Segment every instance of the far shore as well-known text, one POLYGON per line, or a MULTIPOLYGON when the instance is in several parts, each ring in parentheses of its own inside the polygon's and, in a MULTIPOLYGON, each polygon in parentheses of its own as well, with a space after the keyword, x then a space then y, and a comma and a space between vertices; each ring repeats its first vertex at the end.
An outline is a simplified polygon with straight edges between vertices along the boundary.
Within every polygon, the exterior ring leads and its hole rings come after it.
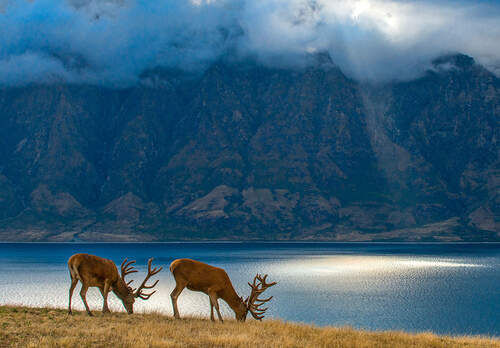
POLYGON ((421 241, 339 241, 317 240, 214 240, 211 239, 207 240, 188 240, 166 241, 0 241, 0 244, 190 244, 205 243, 246 244, 259 243, 268 244, 277 243, 284 244, 360 244, 379 244, 402 245, 460 245, 483 244, 500 244, 500 241, 427 241, 429 242, 421 241))

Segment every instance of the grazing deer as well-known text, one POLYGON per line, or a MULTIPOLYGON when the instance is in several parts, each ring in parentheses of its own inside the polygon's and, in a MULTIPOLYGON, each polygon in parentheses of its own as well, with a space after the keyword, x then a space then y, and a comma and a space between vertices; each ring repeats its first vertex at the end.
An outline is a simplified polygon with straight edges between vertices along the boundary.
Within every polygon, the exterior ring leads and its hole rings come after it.
POLYGON ((170 270, 175 278, 176 286, 172 292, 171 297, 175 318, 179 319, 180 317, 177 305, 177 298, 186 286, 189 290, 202 292, 208 295, 210 300, 211 320, 215 322, 214 317, 213 308, 215 307, 219 319, 222 323, 223 321, 219 308, 218 299, 223 299, 233 310, 238 321, 245 321, 249 311, 255 319, 260 320, 262 319, 267 308, 260 308, 261 305, 271 300, 272 296, 266 299, 258 299, 259 295, 263 293, 266 289, 276 284, 276 282, 270 283, 266 283, 267 274, 263 277, 258 274, 255 277, 252 284, 248 283, 252 290, 250 296, 243 300, 243 298, 238 296, 226 272, 222 269, 197 261, 189 259, 177 259, 172 262, 170 266, 170 270))
POLYGON ((133 305, 137 297, 146 300, 150 298, 156 291, 149 293, 143 292, 143 289, 152 289, 158 282, 158 280, 149 286, 146 283, 150 277, 161 271, 163 267, 151 269, 152 257, 148 262, 148 274, 140 286, 135 290, 130 287, 131 279, 128 283, 124 280, 126 275, 137 272, 133 265, 135 261, 124 260, 121 265, 121 275, 119 274, 116 266, 113 261, 96 256, 87 254, 74 254, 68 261, 68 266, 71 278, 71 285, 69 291, 69 314, 72 314, 71 305, 72 294, 79 280, 82 284, 80 295, 87 311, 88 315, 93 316, 86 301, 86 294, 89 287, 98 287, 104 299, 103 308, 103 313, 109 313, 107 299, 109 291, 113 291, 117 297, 121 299, 123 305, 129 314, 133 314, 133 305))

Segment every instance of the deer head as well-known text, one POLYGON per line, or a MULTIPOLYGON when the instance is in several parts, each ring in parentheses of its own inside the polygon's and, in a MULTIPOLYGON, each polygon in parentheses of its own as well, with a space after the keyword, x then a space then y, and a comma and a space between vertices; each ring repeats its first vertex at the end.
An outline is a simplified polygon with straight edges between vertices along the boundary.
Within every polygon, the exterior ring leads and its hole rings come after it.
POLYGON ((148 272, 146 277, 139 287, 137 289, 133 289, 130 285, 133 281, 133 280, 126 282, 124 277, 129 274, 137 272, 133 265, 136 261, 129 261, 126 259, 122 262, 121 267, 121 278, 126 287, 126 293, 122 293, 120 297, 125 308, 129 314, 133 314, 133 305, 135 301, 135 298, 140 298, 144 300, 148 300, 156 291, 156 290, 150 293, 143 292, 144 289, 150 289, 156 286, 159 280, 157 280, 151 285, 146 285, 149 278, 158 273, 163 269, 163 267, 151 269, 153 258, 148 259, 148 272))
POLYGON ((264 314, 268 308, 260 308, 263 304, 271 300, 274 296, 264 299, 260 299, 259 296, 267 289, 277 284, 276 282, 266 283, 267 274, 262 277, 261 275, 257 274, 254 279, 252 283, 248 283, 252 290, 250 296, 243 300, 242 298, 242 304, 245 306, 244 311, 240 312, 241 314, 237 314, 236 319, 240 321, 245 321, 248 311, 257 320, 261 320, 264 318, 264 314))

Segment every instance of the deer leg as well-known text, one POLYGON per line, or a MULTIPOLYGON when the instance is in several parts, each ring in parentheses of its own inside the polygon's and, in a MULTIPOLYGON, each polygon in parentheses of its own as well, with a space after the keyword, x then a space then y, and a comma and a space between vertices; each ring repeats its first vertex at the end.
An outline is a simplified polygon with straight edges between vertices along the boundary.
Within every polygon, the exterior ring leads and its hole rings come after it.
POLYGON ((110 286, 108 282, 106 280, 103 288, 99 288, 103 297, 103 313, 110 313, 110 311, 108 305, 108 300, 107 302, 109 292, 110 290, 110 286))
POLYGON ((73 292, 78 282, 78 279, 72 277, 71 281, 71 285, 69 291, 69 296, 68 313, 71 314, 72 314, 71 304, 73 292))
POLYGON ((87 312, 89 316, 93 316, 93 315, 90 310, 86 300, 86 295, 88 288, 88 286, 87 285, 82 283, 82 287, 80 293, 81 298, 85 306, 87 312))
POLYGON ((171 296, 172 304, 174 313, 174 317, 177 319, 180 319, 180 317, 177 305, 177 299, 178 297, 185 287, 185 285, 184 284, 180 285, 177 282, 176 286, 172 292, 170 296, 171 296))
POLYGON ((213 323, 215 321, 214 316, 213 305, 212 300, 209 296, 210 304, 210 309, 211 311, 210 318, 213 323))
POLYGON ((223 321, 222 317, 220 313, 219 306, 218 302, 217 295, 213 293, 212 293, 210 294, 209 295, 210 299, 212 303, 216 310, 218 317, 221 322, 223 322, 223 321))

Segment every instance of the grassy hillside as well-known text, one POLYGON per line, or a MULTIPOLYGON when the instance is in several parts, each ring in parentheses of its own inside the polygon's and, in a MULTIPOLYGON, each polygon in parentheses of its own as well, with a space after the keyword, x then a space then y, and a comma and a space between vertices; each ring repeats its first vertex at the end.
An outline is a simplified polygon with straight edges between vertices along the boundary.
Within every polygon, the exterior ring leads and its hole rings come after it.
POLYGON ((239 323, 231 320, 223 323, 213 323, 208 320, 191 318, 182 320, 174 320, 170 317, 157 314, 141 314, 127 315, 123 313, 104 315, 97 313, 95 317, 88 317, 85 313, 77 312, 72 316, 68 316, 66 311, 57 309, 0 306, 0 347, 130 347, 134 348, 149 347, 325 347, 443 347, 500 347, 500 340, 476 337, 456 337, 438 336, 430 333, 408 334, 401 332, 372 332, 355 330, 350 328, 322 328, 306 325, 293 324, 275 320, 259 322, 251 320, 246 323, 239 323))

